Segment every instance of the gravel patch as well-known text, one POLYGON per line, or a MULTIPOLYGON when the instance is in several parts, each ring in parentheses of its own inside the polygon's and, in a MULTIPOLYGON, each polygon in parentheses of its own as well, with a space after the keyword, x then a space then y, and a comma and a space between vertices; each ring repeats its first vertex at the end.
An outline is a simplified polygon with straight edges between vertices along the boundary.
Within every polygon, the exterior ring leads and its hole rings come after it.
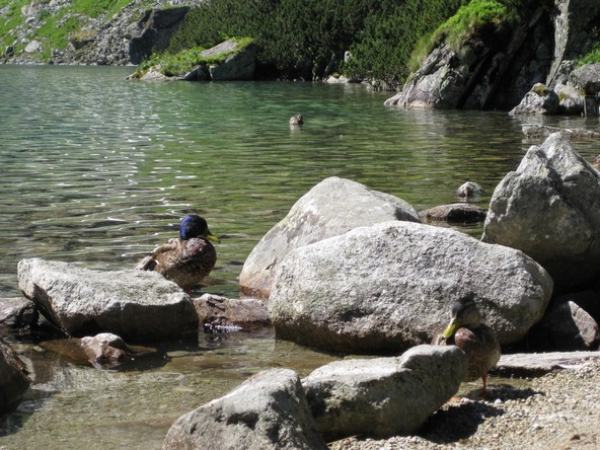
POLYGON ((356 437, 345 439, 329 444, 331 450, 381 450, 404 449, 554 449, 600 449, 600 359, 593 359, 577 367, 552 372, 538 378, 520 379, 516 384, 494 384, 494 378, 490 379, 490 393, 485 399, 472 399, 470 395, 454 398, 433 414, 418 435, 380 440, 356 437))

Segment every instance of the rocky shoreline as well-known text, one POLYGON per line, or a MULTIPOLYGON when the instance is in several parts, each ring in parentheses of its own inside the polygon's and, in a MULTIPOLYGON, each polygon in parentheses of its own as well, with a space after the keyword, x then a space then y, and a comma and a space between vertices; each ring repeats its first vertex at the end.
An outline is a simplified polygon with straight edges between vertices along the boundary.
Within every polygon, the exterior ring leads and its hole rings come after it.
POLYGON ((382 440, 354 437, 330 443, 329 448, 333 450, 361 450, 406 449, 435 450, 460 448, 469 450, 522 448, 527 449, 545 449, 549 448, 591 450, 600 448, 600 437, 597 426, 600 415, 600 404, 597 400, 600 396, 600 359, 596 356, 591 359, 577 364, 567 369, 553 371, 542 376, 526 378, 516 387, 509 385, 494 385, 493 377, 490 398, 474 400, 465 397, 453 399, 432 416, 416 436, 398 437, 382 440))

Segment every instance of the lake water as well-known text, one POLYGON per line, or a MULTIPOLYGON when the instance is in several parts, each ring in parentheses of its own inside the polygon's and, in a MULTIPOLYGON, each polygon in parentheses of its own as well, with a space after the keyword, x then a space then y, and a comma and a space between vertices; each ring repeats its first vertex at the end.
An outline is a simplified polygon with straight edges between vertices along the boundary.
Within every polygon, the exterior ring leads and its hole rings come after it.
MULTIPOLYGON (((0 66, 0 298, 20 296, 16 280, 16 264, 20 259, 33 257, 69 261, 92 269, 115 270, 133 266, 148 251, 177 233, 176 225, 187 212, 206 216, 212 232, 221 236, 217 265, 203 291, 238 297, 237 278, 246 257, 262 236, 285 216, 296 200, 321 180, 330 176, 345 177, 402 198, 419 210, 457 200, 453 191, 466 180, 476 181, 486 190, 479 206, 486 207, 495 186, 509 170, 514 170, 529 145, 522 142, 521 123, 502 112, 408 111, 382 106, 389 93, 374 92, 363 86, 280 82, 199 83, 148 83, 124 81, 134 68, 26 66, 0 66), (295 113, 303 113, 306 123, 300 130, 290 130, 286 121, 295 113)), ((341 356, 325 354, 276 340, 272 333, 240 334, 162 344, 160 356, 144 366, 118 372, 96 370, 52 350, 52 343, 39 343, 40 336, 7 336, 14 348, 33 361, 36 379, 19 410, 0 422, 0 447, 60 449, 158 449, 169 426, 177 417, 223 394, 257 371, 274 367, 292 367, 302 375, 341 356)), ((576 118, 537 119, 546 124, 597 129, 597 120, 576 118)), ((589 160, 599 152, 589 143, 575 146, 589 160)), ((475 236, 482 231, 477 227, 464 230, 475 236)))

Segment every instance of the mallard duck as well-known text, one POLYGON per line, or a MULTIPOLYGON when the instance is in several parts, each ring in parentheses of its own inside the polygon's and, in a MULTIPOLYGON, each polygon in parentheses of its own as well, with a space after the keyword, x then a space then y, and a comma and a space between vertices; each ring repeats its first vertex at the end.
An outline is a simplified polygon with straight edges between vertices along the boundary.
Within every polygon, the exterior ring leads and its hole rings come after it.
POLYGON ((137 270, 155 271, 160 273, 166 278, 176 283, 190 295, 192 287, 201 283, 214 267, 217 259, 216 251, 209 239, 218 242, 218 238, 209 231, 206 220, 198 215, 188 215, 181 221, 179 238, 172 238, 164 244, 158 247, 149 255, 144 258, 137 266, 137 270))
POLYGON ((471 181, 467 181, 458 188, 456 192, 457 196, 465 201, 469 201, 472 200, 477 201, 480 197, 482 195, 483 191, 482 187, 476 183, 471 181))
POLYGON ((487 372, 498 363, 501 352, 500 345, 492 329, 481 322, 481 315, 472 297, 463 297, 453 304, 451 312, 451 321, 443 333, 434 339, 434 344, 441 345, 455 345, 464 351, 468 359, 467 375, 463 381, 474 381, 481 377, 483 382, 482 396, 486 396, 487 388, 487 372))
POLYGON ((296 114, 289 119, 289 125, 292 126, 299 126, 304 124, 302 123, 304 123, 302 114, 296 114))
POLYGON ((595 169, 600 171, 600 155, 597 155, 593 160, 591 164, 595 169))

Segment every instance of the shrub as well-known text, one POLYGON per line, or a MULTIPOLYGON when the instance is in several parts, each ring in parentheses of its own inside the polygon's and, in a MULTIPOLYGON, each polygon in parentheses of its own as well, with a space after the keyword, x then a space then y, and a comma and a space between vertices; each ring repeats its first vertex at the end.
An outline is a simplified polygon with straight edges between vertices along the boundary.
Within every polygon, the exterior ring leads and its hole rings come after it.
POLYGON ((355 75, 363 77, 371 77, 388 81, 402 81, 409 73, 409 63, 413 49, 416 44, 423 45, 419 37, 432 32, 437 27, 456 12, 468 0, 407 0, 402 2, 385 1, 377 14, 372 14, 367 18, 364 34, 352 47, 352 52, 355 57, 348 68, 355 75))
POLYGON ((577 61, 578 66, 589 64, 593 64, 600 63, 600 42, 596 42, 588 53, 580 57, 577 61))

